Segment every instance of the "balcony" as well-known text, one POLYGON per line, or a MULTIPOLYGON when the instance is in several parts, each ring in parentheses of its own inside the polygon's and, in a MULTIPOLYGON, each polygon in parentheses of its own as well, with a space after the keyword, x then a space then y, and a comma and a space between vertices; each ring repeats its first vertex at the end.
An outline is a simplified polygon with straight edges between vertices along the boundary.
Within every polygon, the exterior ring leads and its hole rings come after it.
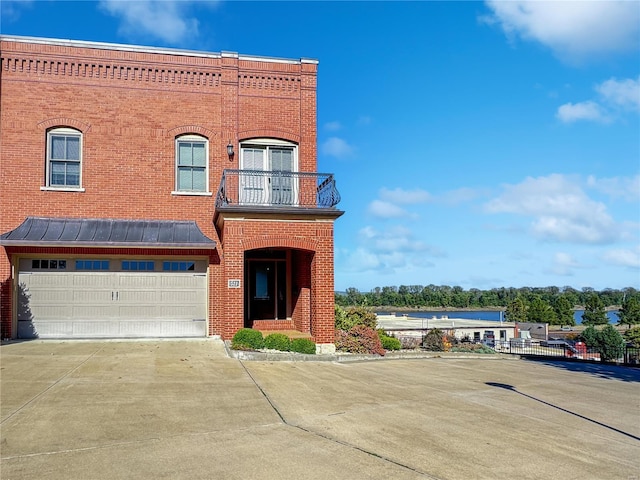
POLYGON ((216 199, 216 212, 233 211, 250 211, 314 213, 319 214, 325 213, 334 215, 339 212, 334 208, 341 200, 335 184, 335 180, 332 174, 304 172, 249 170, 235 170, 225 169, 223 173, 216 199))

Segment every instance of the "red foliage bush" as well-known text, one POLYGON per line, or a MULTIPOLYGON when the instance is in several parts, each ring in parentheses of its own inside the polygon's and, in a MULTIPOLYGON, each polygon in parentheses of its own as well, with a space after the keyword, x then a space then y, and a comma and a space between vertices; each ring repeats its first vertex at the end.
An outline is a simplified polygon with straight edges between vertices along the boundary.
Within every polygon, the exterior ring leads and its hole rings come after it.
POLYGON ((337 350, 353 353, 366 354, 377 354, 384 356, 385 352, 377 331, 372 328, 361 325, 356 325, 348 331, 340 330, 336 331, 335 345, 337 350))

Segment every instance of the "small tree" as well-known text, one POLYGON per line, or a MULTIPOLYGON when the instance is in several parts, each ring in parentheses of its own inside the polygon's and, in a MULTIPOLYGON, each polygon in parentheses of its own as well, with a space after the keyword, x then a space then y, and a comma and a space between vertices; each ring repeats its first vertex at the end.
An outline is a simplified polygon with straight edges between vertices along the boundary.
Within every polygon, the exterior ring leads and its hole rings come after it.
POLYGON ((625 344, 624 338, 611 324, 606 324, 600 334, 600 342, 599 349, 602 361, 611 361, 619 359, 624 356, 625 344))
POLYGON ((528 309, 526 311, 526 318, 528 322, 537 323, 542 323, 555 324, 557 320, 556 314, 552 307, 539 296, 535 296, 531 302, 528 309))
POLYGON ((518 296, 513 301, 509 303, 506 309, 505 314, 506 319, 510 322, 525 322, 527 319, 527 305, 525 301, 522 297, 518 296))
POLYGON ((624 301, 621 309, 617 313, 619 320, 618 324, 621 325, 626 324, 629 328, 633 325, 640 324, 640 303, 636 297, 631 296, 624 301))
POLYGON ((441 330, 436 328, 429 331, 424 338, 423 343, 424 348, 429 351, 445 351, 445 345, 444 341, 445 339, 444 332, 441 330))
POLYGON ((623 337, 629 342, 636 348, 640 348, 640 327, 634 327, 627 330, 623 333, 623 337))
POLYGON ((587 300, 584 313, 582 316, 582 323, 585 325, 603 325, 608 324, 608 320, 604 306, 602 301, 596 293, 592 293, 587 300))
POLYGON ((377 325, 377 318, 375 313, 371 310, 365 307, 350 307, 345 309, 337 305, 335 307, 335 328, 338 330, 348 331, 356 325, 363 325, 370 328, 375 329, 377 325))
POLYGON ((556 314, 557 320, 557 324, 561 326, 575 326, 575 321, 573 309, 573 306, 565 295, 561 295, 555 298, 553 307, 556 314))
POLYGON ((582 332, 581 337, 586 346, 590 348, 598 348, 598 336, 599 332, 595 328, 594 326, 590 325, 582 332))
POLYGON ((601 360, 605 362, 619 359, 624 355, 625 343, 624 338, 612 325, 606 324, 602 330, 598 330, 592 325, 588 327, 583 331, 581 336, 587 347, 596 349, 600 354, 601 360))

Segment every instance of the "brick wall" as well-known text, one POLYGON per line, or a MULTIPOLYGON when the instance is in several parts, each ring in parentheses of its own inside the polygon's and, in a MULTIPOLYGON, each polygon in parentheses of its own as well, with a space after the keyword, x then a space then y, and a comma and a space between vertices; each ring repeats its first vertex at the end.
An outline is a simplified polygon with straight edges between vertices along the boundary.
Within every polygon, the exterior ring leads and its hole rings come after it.
MULTIPOLYGON (((242 279, 245 267, 245 252, 252 250, 269 248, 292 249, 292 283, 295 287, 292 296, 292 321, 297 330, 310 333, 318 343, 333 343, 334 337, 333 222, 290 220, 258 219, 244 218, 240 220, 226 220, 224 227, 224 249, 225 277, 242 279), (314 275, 319 277, 313 281, 314 275)), ((229 320, 228 325, 230 335, 242 326, 244 316, 243 303, 243 290, 226 288, 226 318, 237 319, 235 324, 229 320)))
MULTIPOLYGON (((243 291, 227 289, 226 279, 242 277, 243 257, 247 242, 254 241, 270 247, 280 243, 283 234, 302 250, 314 251, 311 287, 317 293, 308 298, 310 307, 300 307, 295 313, 299 325, 304 326, 309 318, 316 337, 332 343, 334 334, 313 319, 333 315, 333 225, 313 222, 284 224, 277 222, 252 223, 238 227, 225 225, 224 242, 213 224, 216 191, 224 168, 239 168, 239 154, 229 160, 225 145, 233 141, 237 153, 239 140, 255 137, 276 137, 299 144, 299 170, 316 172, 316 64, 307 62, 274 62, 258 59, 247 59, 231 54, 194 56, 164 52, 138 51, 4 40, 0 43, 1 107, 0 114, 2 155, 0 166, 0 234, 12 230, 28 216, 137 219, 195 220, 203 233, 219 244, 220 257, 210 262, 209 333, 229 338, 243 321, 243 291), (82 192, 45 191, 45 148, 48 128, 70 126, 83 133, 82 192), (171 195, 175 188, 175 137, 185 133, 196 133, 209 139, 209 196, 171 195)), ((0 311, 4 336, 11 335, 11 283, 8 251, 0 252, 0 311)), ((302 288, 297 303, 305 304, 307 292, 302 288)))

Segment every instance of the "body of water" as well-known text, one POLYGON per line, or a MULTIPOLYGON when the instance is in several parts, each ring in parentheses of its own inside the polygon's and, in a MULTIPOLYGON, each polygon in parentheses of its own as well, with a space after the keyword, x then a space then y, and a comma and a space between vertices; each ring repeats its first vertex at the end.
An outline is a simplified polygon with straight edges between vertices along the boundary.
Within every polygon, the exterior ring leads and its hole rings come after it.
MULTIPOLYGON (((440 318, 447 315, 450 318, 456 318, 474 320, 497 321, 501 321, 501 311, 473 311, 427 311, 405 312, 396 312, 395 314, 399 317, 405 314, 411 317, 418 318, 431 318, 435 317, 440 318)), ((617 311, 606 311, 610 324, 617 324, 619 319, 615 312, 617 311)), ((582 316, 585 310, 576 310, 574 313, 574 318, 577 325, 582 324, 582 316)), ((502 319, 504 319, 504 313, 503 315, 502 319)))

